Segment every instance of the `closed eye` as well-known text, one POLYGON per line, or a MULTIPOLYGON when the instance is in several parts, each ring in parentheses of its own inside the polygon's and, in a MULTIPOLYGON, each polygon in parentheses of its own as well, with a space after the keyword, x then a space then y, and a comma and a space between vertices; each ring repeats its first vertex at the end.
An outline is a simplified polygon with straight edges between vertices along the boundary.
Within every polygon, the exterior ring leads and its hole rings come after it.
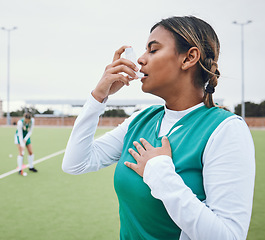
POLYGON ((152 50, 148 53, 154 53, 158 50, 152 50))

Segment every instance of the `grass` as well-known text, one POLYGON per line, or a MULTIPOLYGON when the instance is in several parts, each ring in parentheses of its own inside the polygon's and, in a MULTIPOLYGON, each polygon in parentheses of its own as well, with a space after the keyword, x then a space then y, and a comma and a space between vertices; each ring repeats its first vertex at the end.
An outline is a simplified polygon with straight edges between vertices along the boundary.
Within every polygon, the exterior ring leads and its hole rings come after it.
MULTIPOLYGON (((119 231, 118 203, 113 186, 114 165, 98 172, 76 176, 72 176, 62 172, 61 167, 63 154, 62 154, 35 165, 39 172, 35 173, 28 172, 28 177, 22 177, 17 174, 13 174, 0 180, 1 197, 0 200, 1 211, 0 226, 0 239, 7 240, 21 240, 25 239, 30 240, 67 240, 118 239, 119 231)), ((256 152, 256 180, 253 211, 248 240, 255 240, 264 239, 264 227, 265 211, 263 205, 265 202, 265 152, 264 148, 265 142, 265 131, 252 131, 256 152)), ((71 128, 41 128, 35 127, 32 139, 35 159, 41 158, 50 154, 64 149, 70 134, 71 128)), ((16 161, 17 151, 16 147, 13 143, 15 127, 0 127, 0 143, 1 147, 0 158, 0 175, 16 168, 16 161), (12 153, 12 157, 8 156, 12 153)), ((104 133, 107 129, 97 129, 97 135, 104 133)))
MULTIPOLYGON (((116 196, 113 187, 113 174, 115 166, 103 169, 96 173, 87 174, 76 176, 72 176, 62 172, 61 167, 63 154, 35 165, 39 172, 35 173, 28 172, 28 177, 22 177, 17 174, 13 174, 0 180, 1 197, 0 202, 1 209, 0 228, 0 239, 8 240, 33 239, 44 240, 103 239, 117 239, 119 235, 118 205, 116 196)), ((32 140, 36 159, 40 158, 65 148, 71 129, 63 128, 35 128, 32 140)), ((16 147, 12 142, 15 129, 11 128, 0 128, 0 144, 4 147, 0 154, 0 164, 1 174, 16 168, 16 147), (13 157, 9 158, 10 153, 13 157)), ((105 131, 98 129, 97 135, 105 131)))
POLYGON ((264 240, 265 232, 264 228, 265 220, 265 210, 264 206, 265 200, 265 150, 265 131, 259 130, 252 130, 252 134, 255 146, 256 160, 256 175, 255 182, 254 201, 253 206, 252 217, 249 231, 247 240, 264 240))

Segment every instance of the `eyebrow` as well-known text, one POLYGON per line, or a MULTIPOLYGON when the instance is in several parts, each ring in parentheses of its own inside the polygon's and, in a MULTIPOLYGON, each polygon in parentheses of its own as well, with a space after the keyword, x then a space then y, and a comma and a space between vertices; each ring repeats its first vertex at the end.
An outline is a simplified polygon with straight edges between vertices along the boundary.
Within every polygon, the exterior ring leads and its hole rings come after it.
POLYGON ((158 41, 154 40, 148 43, 148 48, 152 48, 150 47, 154 44, 160 44, 158 41))

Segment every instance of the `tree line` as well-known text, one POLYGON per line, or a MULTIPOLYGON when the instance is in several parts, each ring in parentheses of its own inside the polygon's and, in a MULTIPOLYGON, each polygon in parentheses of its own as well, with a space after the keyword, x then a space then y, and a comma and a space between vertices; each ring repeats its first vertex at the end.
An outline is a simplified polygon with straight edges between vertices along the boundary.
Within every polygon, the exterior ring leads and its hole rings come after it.
MULTIPOLYGON (((265 100, 259 104, 251 102, 245 102, 245 116, 248 117, 265 117, 265 100)), ((53 110, 49 109, 48 109, 42 113, 39 112, 36 108, 32 107, 22 107, 21 109, 16 111, 12 111, 9 116, 16 117, 22 117, 25 112, 29 112, 33 114, 33 115, 38 114, 53 114, 54 112, 53 110)), ((103 117, 126 117, 130 116, 123 110, 125 109, 116 108, 118 109, 113 108, 115 109, 106 110, 102 116, 103 117)), ((234 113, 241 116, 241 104, 238 104, 235 108, 235 109, 234 113)), ((6 116, 6 113, 4 113, 4 116, 6 116)))
MULTIPOLYGON (((265 101, 263 101, 259 104, 258 104, 251 102, 245 102, 245 116, 248 117, 265 117, 265 101)), ((235 108, 235 114, 242 116, 241 115, 241 104, 238 104, 235 108)))
MULTIPOLYGON (((45 111, 41 113, 34 107, 22 107, 22 108, 16 111, 14 111, 10 112, 10 116, 13 117, 21 117, 25 114, 23 113, 30 112, 33 116, 36 114, 43 114, 41 115, 50 114, 54 114, 54 111, 50 109, 48 109, 45 111)), ((102 117, 129 117, 129 116, 123 109, 117 108, 119 109, 113 109, 105 111, 102 117)), ((7 115, 6 111, 3 115, 4 115, 5 118, 7 115)))
MULTIPOLYGON (((10 116, 13 117, 21 117, 25 114, 23 113, 29 112, 34 116, 36 114, 52 114, 55 112, 52 110, 48 109, 42 113, 41 113, 34 107, 22 107, 22 108, 16 111, 14 111, 10 112, 10 116)), ((3 115, 4 115, 5 118, 7 115, 6 111, 3 115)))

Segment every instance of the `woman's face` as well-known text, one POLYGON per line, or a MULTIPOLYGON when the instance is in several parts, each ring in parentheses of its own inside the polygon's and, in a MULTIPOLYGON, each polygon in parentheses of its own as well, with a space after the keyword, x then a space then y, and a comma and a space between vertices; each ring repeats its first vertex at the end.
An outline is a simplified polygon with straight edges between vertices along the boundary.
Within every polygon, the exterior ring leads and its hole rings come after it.
POLYGON ((175 45, 175 40, 171 32, 160 26, 159 26, 153 30, 149 37, 147 44, 146 52, 138 59, 138 62, 141 66, 141 71, 146 75, 141 79, 142 83, 142 91, 150 93, 159 96, 163 98, 169 94, 175 89, 178 84, 178 80, 181 76, 181 66, 183 58, 181 54, 177 53, 175 45))
POLYGON ((30 123, 31 119, 25 118, 24 119, 25 123, 28 124, 30 123))

